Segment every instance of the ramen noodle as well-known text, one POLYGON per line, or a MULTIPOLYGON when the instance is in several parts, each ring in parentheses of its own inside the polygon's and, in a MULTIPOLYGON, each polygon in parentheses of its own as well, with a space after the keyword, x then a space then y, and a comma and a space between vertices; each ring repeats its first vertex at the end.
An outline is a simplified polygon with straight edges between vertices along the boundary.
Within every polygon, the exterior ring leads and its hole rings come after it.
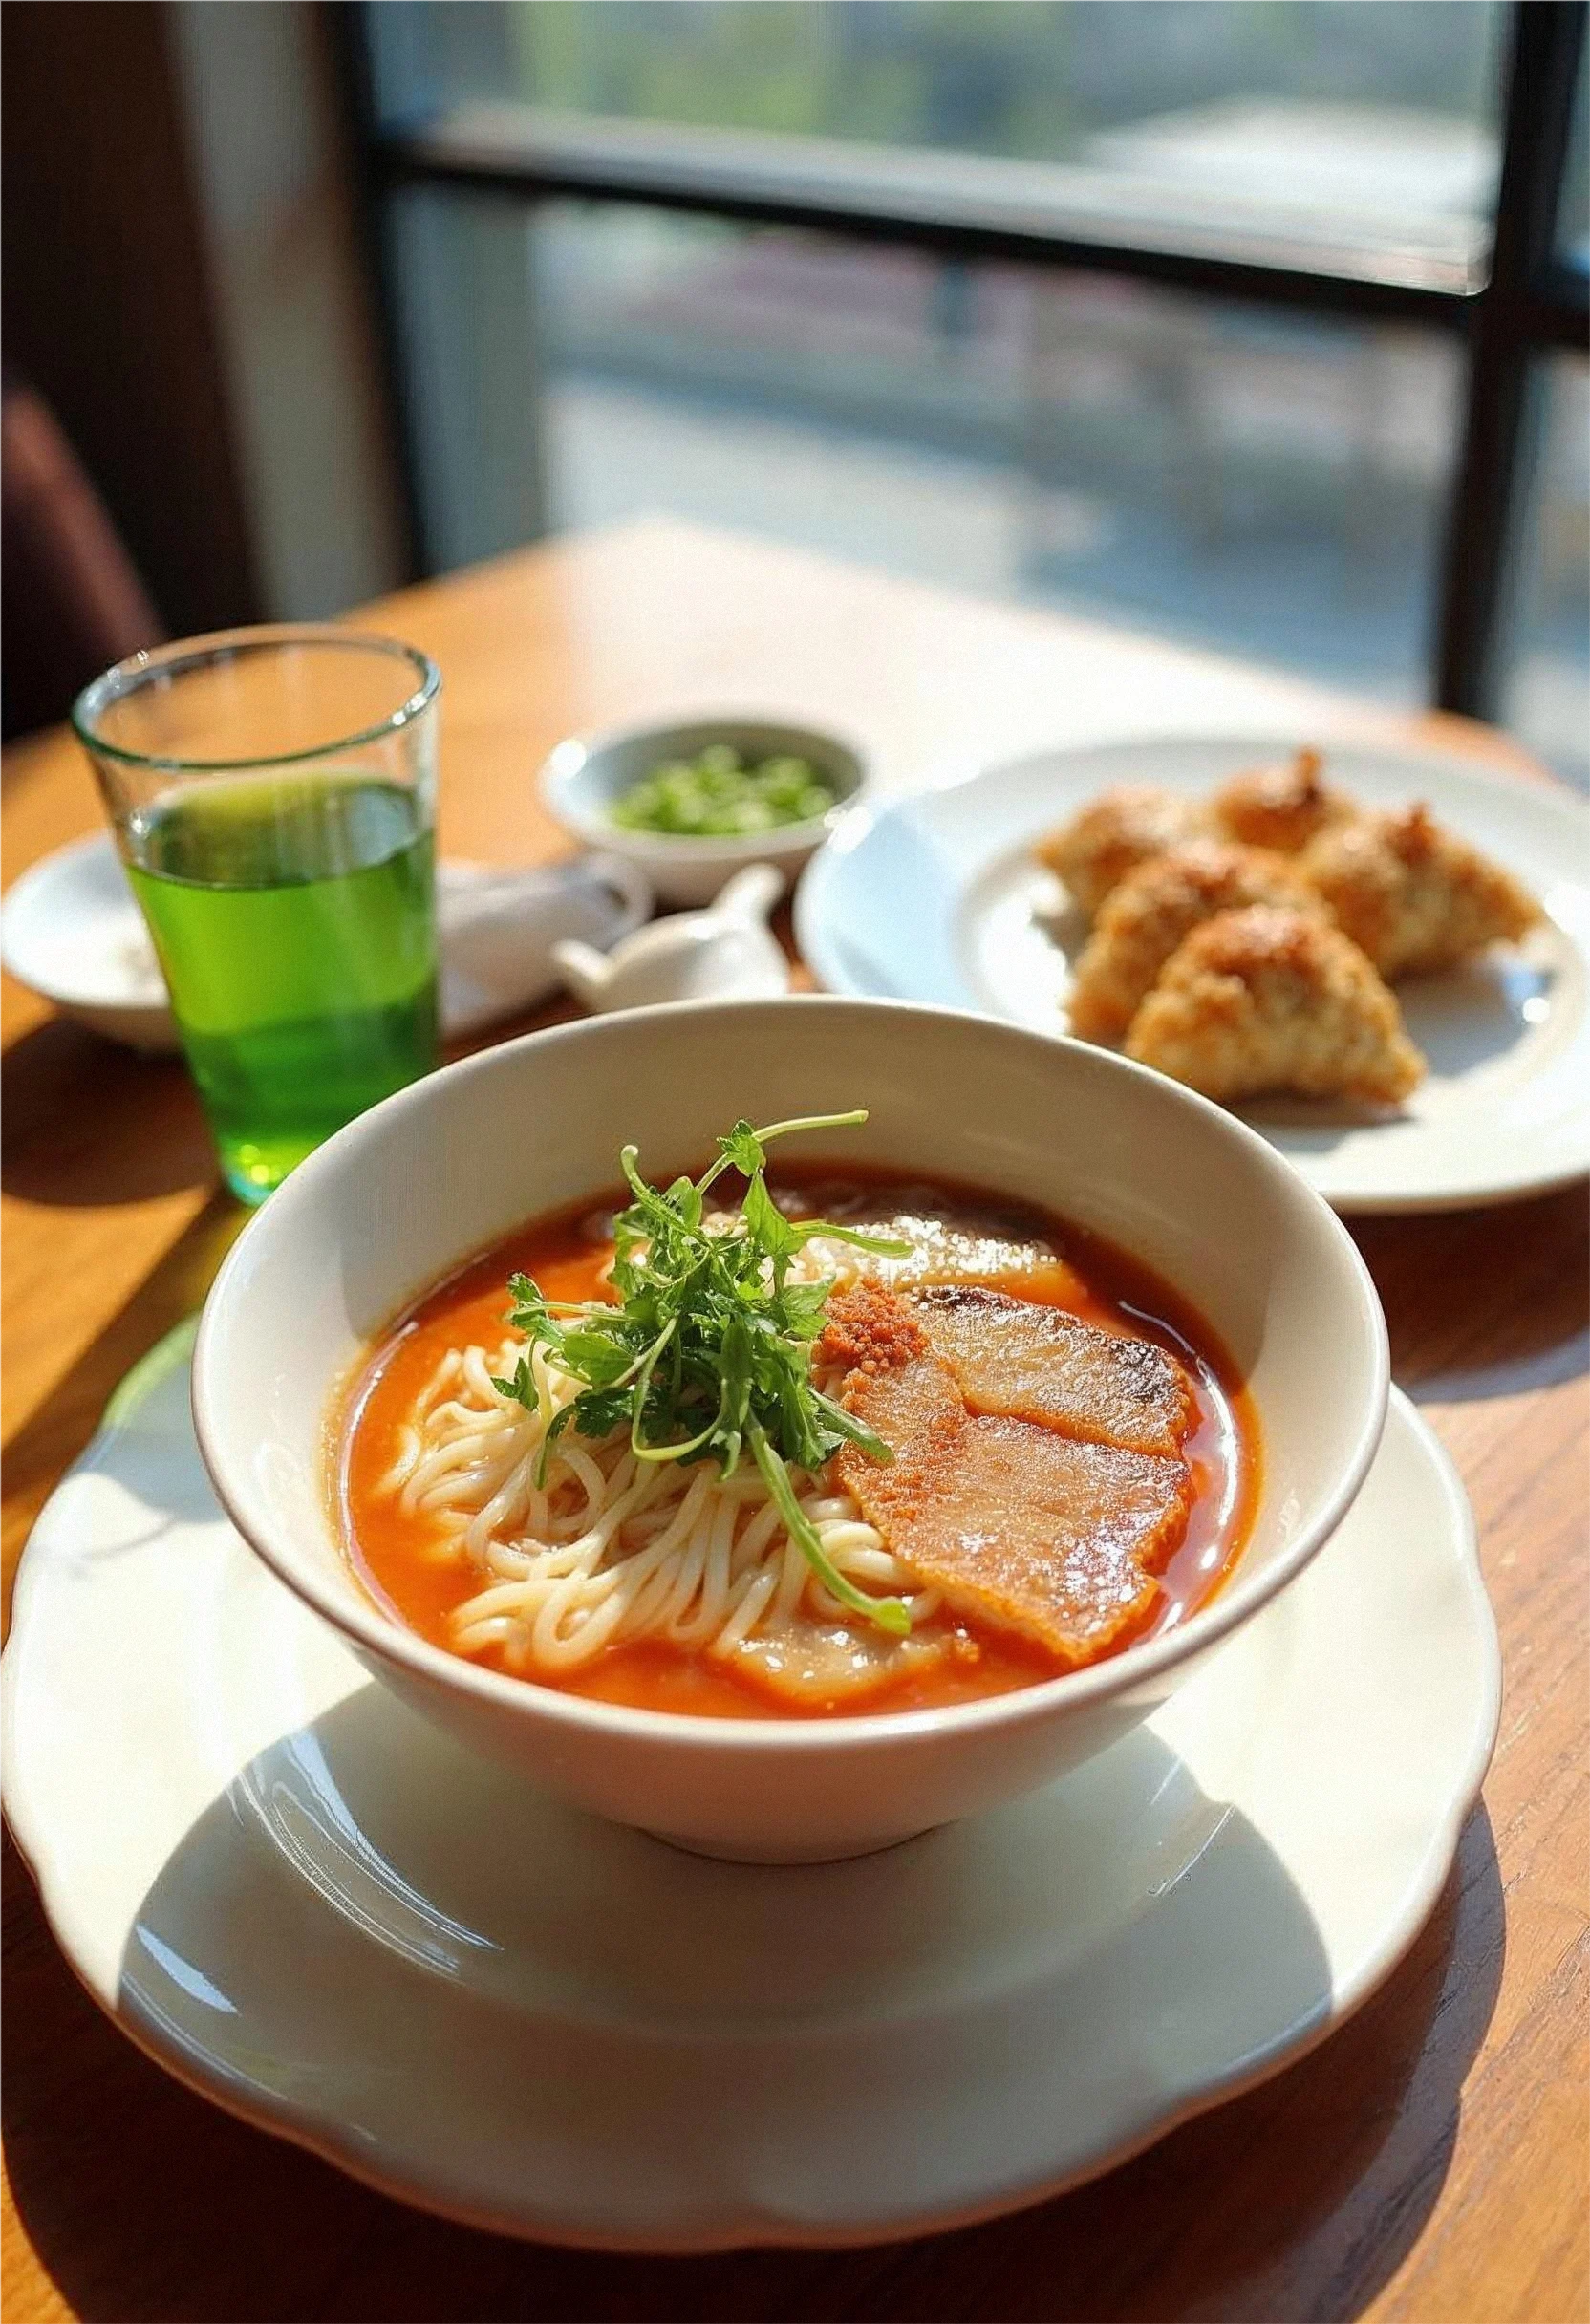
POLYGON ((661 1458, 622 1426, 591 1437, 561 1419, 582 1388, 556 1352, 509 1326, 508 1278, 527 1275, 549 1305, 611 1297, 613 1201, 532 1223, 429 1292, 378 1341, 351 1388, 338 1430, 337 1513, 352 1562, 379 1603, 432 1643, 505 1675, 601 1699, 686 1713, 802 1717, 928 1708, 1043 1681, 1183 1620, 1215 1590, 1240 1549, 1254 1507, 1259 1453, 1254 1411, 1227 1354, 1168 1288, 1123 1254, 1064 1221, 955 1186, 784 1170, 771 1189, 779 1210, 891 1239, 887 1256, 819 1235, 790 1263, 789 1280, 830 1287, 811 1350, 811 1383, 883 1456, 850 1441, 816 1472, 790 1469, 799 1517, 822 1547, 826 1581, 754 1460, 661 1458), (856 1609, 885 1603, 904 1610, 892 1629, 856 1609))

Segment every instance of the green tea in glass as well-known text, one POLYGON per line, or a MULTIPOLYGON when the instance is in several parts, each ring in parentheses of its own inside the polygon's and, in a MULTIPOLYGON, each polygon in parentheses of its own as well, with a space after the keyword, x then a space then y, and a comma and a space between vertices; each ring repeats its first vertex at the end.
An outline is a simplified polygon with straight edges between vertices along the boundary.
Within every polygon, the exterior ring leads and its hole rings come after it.
POLYGON ((428 658, 404 645, 331 629, 256 629, 224 634, 138 656, 98 678, 76 701, 73 722, 97 771, 130 882, 147 921, 228 1185, 247 1203, 260 1202, 311 1150, 359 1112, 428 1070, 436 1060, 437 993, 433 841, 439 674, 428 658))

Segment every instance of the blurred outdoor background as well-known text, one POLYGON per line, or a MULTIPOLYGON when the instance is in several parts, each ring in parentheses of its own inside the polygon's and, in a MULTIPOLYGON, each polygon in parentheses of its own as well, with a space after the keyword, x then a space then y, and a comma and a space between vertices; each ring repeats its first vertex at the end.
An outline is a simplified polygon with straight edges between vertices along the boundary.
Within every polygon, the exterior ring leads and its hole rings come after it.
MULTIPOLYGON (((750 530, 979 592, 1097 613, 1402 701, 1429 699, 1468 392, 1465 329, 1420 296, 1458 302, 1488 277, 1514 13, 1501 0, 400 0, 237 12, 215 0, 128 0, 128 11, 162 22, 174 118, 187 145, 232 426, 252 613, 311 615, 381 589, 410 562, 437 570, 554 530, 658 510, 750 530), (888 232, 888 213, 929 197, 1066 235, 1294 269, 1305 292, 1256 300, 1125 271, 948 252, 888 232), (734 216, 768 188, 867 213, 866 232, 828 232, 734 216), (1309 273, 1411 288, 1402 312, 1305 294, 1309 273), (413 128, 442 165, 373 178, 370 143, 413 128), (681 174, 723 185, 723 212, 647 201, 681 174), (558 189, 569 167, 624 189, 600 201, 558 189)), ((1564 771, 1590 782, 1590 358, 1563 346, 1532 355, 1493 707, 1564 771)), ((1576 127, 1555 233, 1569 270, 1590 227, 1590 148, 1576 127)), ((91 463, 173 627, 199 628, 157 574, 103 465, 91 463)))

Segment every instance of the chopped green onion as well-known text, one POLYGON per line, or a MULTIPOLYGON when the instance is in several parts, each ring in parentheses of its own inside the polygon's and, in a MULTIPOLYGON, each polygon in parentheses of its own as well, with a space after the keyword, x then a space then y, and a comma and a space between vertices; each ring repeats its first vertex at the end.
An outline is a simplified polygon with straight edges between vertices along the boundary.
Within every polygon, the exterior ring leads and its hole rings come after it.
MULTIPOLYGON (((794 1131, 853 1127, 868 1119, 859 1111, 785 1120, 759 1130, 742 1119, 718 1142, 719 1157, 698 1181, 682 1177, 661 1192, 641 1178, 636 1149, 626 1146, 619 1159, 634 1201, 614 1219, 613 1302, 548 1303, 528 1276, 510 1278, 511 1323, 582 1388, 548 1428, 537 1470, 541 1485, 556 1436, 569 1427, 596 1441, 626 1426, 635 1457, 649 1462, 716 1460, 726 1479, 749 1450, 789 1533, 825 1586, 849 1608, 897 1635, 911 1629, 905 1602, 865 1594, 839 1573, 799 1504, 789 1469, 814 1474, 848 1441, 881 1462, 892 1458, 888 1444, 812 1386, 812 1352, 833 1280, 789 1281, 790 1264, 813 1237, 836 1237, 880 1256, 906 1257, 910 1245, 814 1219, 789 1220, 772 1200, 765 1184, 765 1144, 794 1131), (740 1211, 726 1221, 704 1224, 703 1197, 723 1172, 734 1169, 747 1181, 740 1211)), ((541 1409, 528 1354, 497 1388, 533 1412, 541 1409)))
POLYGON ((806 760, 784 754, 751 765, 729 744, 715 744, 704 747, 693 762, 665 762, 624 792, 610 807, 611 820, 620 828, 677 836, 747 836, 823 817, 836 805, 836 791, 806 760))

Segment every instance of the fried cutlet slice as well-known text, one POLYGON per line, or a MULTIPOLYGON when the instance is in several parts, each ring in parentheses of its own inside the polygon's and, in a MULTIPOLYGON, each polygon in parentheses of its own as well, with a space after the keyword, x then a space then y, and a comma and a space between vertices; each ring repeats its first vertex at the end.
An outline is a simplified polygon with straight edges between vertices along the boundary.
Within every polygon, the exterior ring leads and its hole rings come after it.
POLYGON ((1134 867, 1207 828, 1207 811, 1193 799, 1159 787, 1122 785, 1108 789, 1065 824, 1040 841, 1035 851, 1040 861, 1060 876, 1080 912, 1091 919, 1111 889, 1134 867))
POLYGON ((1183 1368, 1168 1351, 1152 1343, 1100 1329, 1062 1310, 971 1284, 936 1286, 915 1292, 909 1303, 930 1347, 948 1364, 971 1412, 1033 1422, 1073 1438, 1154 1455, 1176 1455, 1197 1418, 1191 1388, 1183 1368))
POLYGON ((1385 978, 1451 967, 1497 941, 1515 941, 1541 918, 1540 907, 1512 875, 1437 824, 1420 803, 1406 809, 1370 813, 1313 840, 1300 865, 1341 925, 1385 978))
POLYGON ((1356 943, 1317 915, 1257 905, 1217 916, 1193 931, 1171 957, 1131 1023, 1125 1053, 1223 1103, 1273 1090, 1395 1104, 1406 1098, 1424 1077, 1424 1061, 1406 1034, 1397 1001, 1356 943))
POLYGON ((1085 1040, 1120 1041, 1169 958, 1194 927, 1219 913, 1257 904, 1278 905, 1326 916, 1329 908, 1295 864, 1276 851, 1225 841, 1199 839, 1184 843, 1137 866, 1117 884, 1100 908, 1089 941, 1077 961, 1067 1002, 1071 1030, 1085 1040))
POLYGON ((871 1285, 832 1299, 822 1354, 851 1362, 843 1391, 844 1404, 890 1445, 894 1458, 886 1464, 849 1445, 835 1457, 835 1473, 895 1554, 956 1610, 1035 1641, 1068 1668, 1089 1661, 1143 1627, 1160 1596, 1156 1576, 1184 1535, 1192 1495, 1192 1473, 1184 1461, 1076 1440, 1038 1422, 970 1411, 950 1365, 934 1348, 921 1318, 897 1296, 871 1285))
POLYGON ((1209 806, 1214 829, 1233 841, 1290 855, 1300 851, 1321 830, 1352 821, 1358 811, 1353 800, 1326 785, 1321 778, 1321 754, 1303 747, 1289 761, 1238 773, 1215 791, 1209 806))

